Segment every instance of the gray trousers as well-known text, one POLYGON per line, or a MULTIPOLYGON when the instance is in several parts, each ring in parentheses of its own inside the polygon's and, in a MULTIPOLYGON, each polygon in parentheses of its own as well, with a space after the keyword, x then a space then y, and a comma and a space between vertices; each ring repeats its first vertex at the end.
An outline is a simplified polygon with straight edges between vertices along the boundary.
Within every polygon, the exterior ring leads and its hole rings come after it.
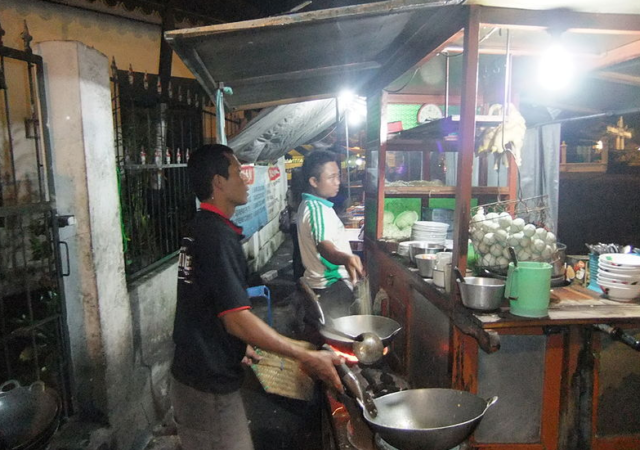
POLYGON ((170 392, 170 396, 179 437, 182 445, 182 450, 253 450, 253 446, 247 419, 240 392, 238 391, 228 394, 221 394, 205 393, 187 386, 172 378, 170 392))

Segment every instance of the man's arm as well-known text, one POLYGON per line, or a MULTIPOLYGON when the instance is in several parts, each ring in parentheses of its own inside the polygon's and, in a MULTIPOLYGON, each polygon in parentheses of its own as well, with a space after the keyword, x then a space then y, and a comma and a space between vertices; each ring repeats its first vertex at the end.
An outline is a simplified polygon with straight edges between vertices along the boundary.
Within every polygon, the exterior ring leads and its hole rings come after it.
POLYGON ((222 315, 222 320, 227 332, 249 344, 273 352, 294 358, 301 362, 305 368, 326 383, 339 391, 343 389, 341 381, 335 369, 334 365, 340 364, 344 361, 336 354, 326 351, 311 351, 291 343, 248 310, 241 310, 222 315))
POLYGON ((359 277, 360 278, 364 276, 364 271, 362 263, 358 256, 340 251, 331 241, 326 240, 319 243, 317 247, 318 251, 322 257, 331 263, 337 265, 344 265, 348 273, 353 284, 357 282, 359 277))

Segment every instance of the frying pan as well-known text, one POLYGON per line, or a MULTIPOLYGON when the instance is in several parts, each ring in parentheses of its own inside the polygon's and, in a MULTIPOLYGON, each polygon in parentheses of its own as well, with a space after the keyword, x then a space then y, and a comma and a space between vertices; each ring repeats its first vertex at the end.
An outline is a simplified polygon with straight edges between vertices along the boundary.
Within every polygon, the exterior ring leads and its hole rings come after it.
POLYGON ((36 441, 40 442, 45 435, 53 434, 51 430, 55 431, 59 419, 60 401, 57 394, 51 389, 45 387, 44 383, 38 381, 28 386, 21 386, 17 380, 10 380, 0 385, 0 447, 4 446, 9 449, 21 449, 29 447, 36 441))
POLYGON ((455 447, 466 439, 477 427, 487 410, 498 400, 497 396, 487 400, 468 392, 458 390, 434 388, 430 389, 412 389, 384 395, 374 400, 377 412, 374 418, 363 408, 363 415, 369 426, 391 445, 401 450, 447 450, 455 447))
MULTIPOLYGON (((331 322, 331 327, 346 335, 357 336, 363 333, 374 333, 380 338, 384 347, 387 347, 401 329, 400 325, 394 320, 384 316, 368 315, 353 315, 351 316, 346 316, 335 319, 331 322)), ((332 333, 330 329, 320 327, 320 332, 327 342, 339 348, 345 348, 350 350, 354 342, 354 340, 338 334, 332 333)))
POLYGON ((352 372, 345 365, 339 372, 349 393, 355 396, 368 426, 390 445, 401 450, 447 450, 455 447, 466 439, 475 429, 490 406, 497 402, 498 396, 487 400, 468 392, 450 389, 411 389, 384 395, 372 400, 366 397, 366 391, 352 372))

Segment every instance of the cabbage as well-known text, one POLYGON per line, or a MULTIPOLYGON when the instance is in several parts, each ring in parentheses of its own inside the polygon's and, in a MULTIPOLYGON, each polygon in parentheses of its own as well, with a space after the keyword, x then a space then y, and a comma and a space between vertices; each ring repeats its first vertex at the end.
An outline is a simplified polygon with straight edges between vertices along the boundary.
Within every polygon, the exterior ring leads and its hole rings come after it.
POLYGON ((394 223, 401 230, 409 228, 410 229, 414 223, 418 220, 418 214, 414 211, 404 211, 398 215, 394 223))
POLYGON ((383 230, 383 238, 387 239, 402 240, 407 239, 411 237, 411 227, 401 230, 394 224, 385 224, 383 230))
POLYGON ((385 210, 384 213, 384 217, 383 222, 385 226, 389 224, 393 224, 394 222, 395 217, 393 213, 385 210))

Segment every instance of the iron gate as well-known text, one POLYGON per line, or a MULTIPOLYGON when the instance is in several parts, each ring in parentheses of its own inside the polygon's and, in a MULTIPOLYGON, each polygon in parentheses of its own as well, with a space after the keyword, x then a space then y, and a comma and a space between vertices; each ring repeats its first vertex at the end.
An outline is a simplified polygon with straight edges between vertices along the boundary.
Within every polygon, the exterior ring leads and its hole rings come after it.
POLYGON ((52 200, 54 191, 48 130, 42 125, 46 116, 42 57, 33 54, 30 45, 31 39, 26 25, 21 37, 25 43, 23 51, 5 47, 2 42, 3 31, 0 25, 0 166, 0 383, 13 378, 25 386, 39 379, 57 391, 62 397, 66 415, 70 413, 69 355, 64 301, 56 208, 52 200))
MULTIPOLYGON (((158 75, 135 72, 130 64, 129 70, 119 70, 113 58, 111 68, 112 106, 122 222, 122 231, 126 274, 129 281, 139 278, 178 254, 182 232, 181 228, 195 213, 195 197, 190 191, 187 178, 187 162, 192 151, 204 144, 215 142, 215 109, 196 80, 172 77, 167 92, 163 93, 158 75)), ((230 113, 225 117, 227 135, 232 136, 240 130, 240 113, 230 113)))

